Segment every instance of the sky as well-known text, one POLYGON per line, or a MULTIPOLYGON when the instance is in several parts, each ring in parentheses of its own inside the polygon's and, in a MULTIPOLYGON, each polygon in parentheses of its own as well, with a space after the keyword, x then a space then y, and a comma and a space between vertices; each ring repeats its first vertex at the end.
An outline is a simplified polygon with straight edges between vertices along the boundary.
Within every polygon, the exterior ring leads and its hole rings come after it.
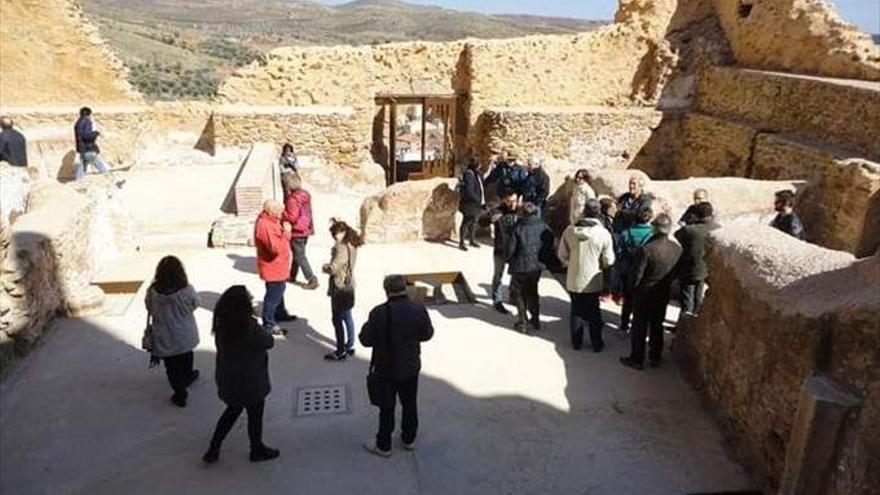
MULTIPOLYGON (((487 13, 501 13, 514 14, 519 13, 592 19, 611 19, 618 3, 617 0, 486 0, 479 1, 469 0, 407 0, 408 3, 440 6, 460 10, 477 11, 487 13)), ((845 19, 858 25, 863 29, 873 33, 880 33, 880 0, 831 0, 845 19)), ((324 3, 333 4, 345 3, 345 0, 325 0, 324 3)))

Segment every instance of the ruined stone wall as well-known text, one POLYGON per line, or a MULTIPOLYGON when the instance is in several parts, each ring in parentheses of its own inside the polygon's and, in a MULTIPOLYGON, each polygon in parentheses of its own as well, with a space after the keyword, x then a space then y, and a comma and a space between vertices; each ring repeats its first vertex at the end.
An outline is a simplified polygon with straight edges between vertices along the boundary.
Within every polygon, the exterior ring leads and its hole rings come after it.
POLYGON ((358 165, 366 153, 358 143, 363 140, 362 130, 350 107, 276 107, 225 105, 215 109, 212 119, 214 145, 218 147, 247 147, 256 142, 272 142, 281 145, 287 142, 293 143, 299 154, 320 156, 329 161, 350 166, 358 165))
POLYGON ((572 162, 579 166, 592 169, 625 168, 651 137, 653 128, 659 124, 662 114, 656 110, 639 108, 619 109, 604 107, 579 107, 545 108, 491 108, 485 111, 478 122, 483 139, 477 148, 479 154, 485 158, 494 150, 506 148, 517 150, 521 154, 539 154, 572 162))
POLYGON ((880 342, 880 257, 857 261, 850 255, 803 243, 768 227, 724 228, 714 233, 709 259, 711 289, 698 318, 687 322, 676 341, 676 349, 687 362, 702 391, 734 434, 739 450, 774 490, 782 475, 802 385, 813 373, 825 374, 864 401, 860 411, 846 419, 832 470, 834 476, 826 493, 857 495, 873 494, 880 480, 880 342))
POLYGON ((0 6, 0 107, 113 104, 129 104, 141 99, 128 83, 126 70, 99 36, 96 28, 85 20, 75 0, 1 0, 0 6))
POLYGON ((880 47, 874 44, 869 35, 844 20, 823 0, 713 0, 717 14, 726 33, 739 66, 824 76, 880 81, 880 47))

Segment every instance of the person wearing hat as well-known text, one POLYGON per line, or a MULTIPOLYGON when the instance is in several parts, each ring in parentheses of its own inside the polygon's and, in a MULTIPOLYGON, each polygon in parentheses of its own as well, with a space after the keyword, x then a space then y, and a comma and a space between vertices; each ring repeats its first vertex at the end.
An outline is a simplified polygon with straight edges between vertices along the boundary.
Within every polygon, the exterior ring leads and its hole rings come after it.
POLYGON ((670 296, 671 285, 677 274, 677 267, 682 251, 681 246, 669 238, 673 223, 668 214, 659 214, 652 223, 654 233, 648 242, 637 251, 631 274, 634 299, 634 316, 631 343, 631 352, 629 356, 620 358, 621 363, 625 366, 639 370, 643 369, 645 356, 645 339, 647 334, 649 341, 649 361, 652 368, 660 365, 663 348, 663 325, 670 296))
POLYGON ((505 150, 502 154, 502 158, 494 162, 491 170, 485 181, 486 185, 496 183, 496 193, 499 198, 514 193, 521 197, 523 187, 527 177, 527 172, 518 162, 518 156, 516 152, 505 150))
POLYGON ((388 301, 372 309, 359 335, 359 339, 363 346, 373 348, 370 366, 370 375, 390 388, 390 397, 387 403, 379 404, 379 427, 375 442, 368 442, 364 446, 367 451, 383 458, 391 457, 392 434, 394 430, 396 401, 399 397, 402 409, 401 434, 404 449, 414 451, 418 426, 417 401, 418 380, 421 367, 421 343, 431 339, 434 331, 430 317, 424 305, 408 298, 406 281, 402 275, 388 275, 383 282, 388 301))
POLYGON ((611 234, 605 227, 600 217, 602 209, 597 199, 588 199, 584 207, 584 216, 564 231, 558 249, 558 258, 567 268, 565 286, 571 297, 570 318, 571 341, 574 348, 579 349, 583 346, 584 334, 583 328, 586 323, 589 327, 591 345, 594 352, 601 352, 604 346, 602 335, 603 323, 600 308, 600 299, 604 284, 603 272, 610 268, 615 260, 611 234))

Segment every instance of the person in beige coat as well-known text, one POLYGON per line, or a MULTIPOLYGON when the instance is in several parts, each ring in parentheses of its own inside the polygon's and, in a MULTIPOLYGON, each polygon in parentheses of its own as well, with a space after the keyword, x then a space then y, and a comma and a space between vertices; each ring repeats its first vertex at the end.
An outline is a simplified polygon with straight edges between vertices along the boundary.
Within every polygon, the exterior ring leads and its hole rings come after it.
POLYGON ((587 169, 581 169, 575 174, 574 181, 575 182, 570 201, 570 225, 575 225, 584 215, 584 209, 588 200, 596 198, 596 193, 590 184, 591 178, 587 169))
POLYGON ((364 244, 363 240, 356 230, 343 221, 333 219, 330 230, 335 242, 331 252, 331 262, 323 266, 323 272, 329 275, 329 281, 328 294, 331 299, 331 318, 335 330, 336 344, 336 350, 323 356, 328 361, 343 361, 354 354, 355 329, 352 316, 352 312, 355 302, 355 280, 354 275, 358 248, 364 244))
POLYGON ((604 283, 603 271, 611 267, 615 261, 612 238, 600 219, 600 204, 595 198, 586 201, 584 218, 566 229, 562 236, 557 253, 560 260, 567 268, 566 281, 566 288, 571 297, 570 318, 570 325, 572 344, 575 349, 580 349, 583 345, 584 336, 583 327, 585 323, 589 325, 591 344, 594 352, 601 352, 604 346, 602 335, 603 323, 600 308, 600 299, 604 283))

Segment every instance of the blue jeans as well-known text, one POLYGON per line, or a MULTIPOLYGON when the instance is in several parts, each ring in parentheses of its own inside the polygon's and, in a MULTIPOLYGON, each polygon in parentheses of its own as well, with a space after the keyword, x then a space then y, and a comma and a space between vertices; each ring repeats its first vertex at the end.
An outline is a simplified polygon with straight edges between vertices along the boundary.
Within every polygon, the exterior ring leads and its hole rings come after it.
POLYGON ((99 152, 84 152, 80 154, 80 166, 75 167, 75 176, 76 180, 82 179, 86 172, 86 170, 89 164, 93 165, 97 169, 99 173, 104 174, 108 173, 108 166, 101 156, 99 152))
POLYGON ((493 256, 494 262, 494 269, 491 289, 492 295, 493 303, 497 304, 502 302, 502 296, 501 285, 505 267, 507 263, 503 256, 496 254, 493 256))
POLYGON ((337 312, 333 312, 331 317, 335 332, 337 348, 337 352, 341 353, 354 348, 355 332, 354 324, 351 309, 337 312))
POLYGON ((286 287, 286 282, 283 281, 279 282, 265 282, 265 286, 266 290, 263 302, 262 315, 263 326, 267 331, 271 331, 277 324, 277 319, 288 316, 284 301, 284 295, 286 287))

